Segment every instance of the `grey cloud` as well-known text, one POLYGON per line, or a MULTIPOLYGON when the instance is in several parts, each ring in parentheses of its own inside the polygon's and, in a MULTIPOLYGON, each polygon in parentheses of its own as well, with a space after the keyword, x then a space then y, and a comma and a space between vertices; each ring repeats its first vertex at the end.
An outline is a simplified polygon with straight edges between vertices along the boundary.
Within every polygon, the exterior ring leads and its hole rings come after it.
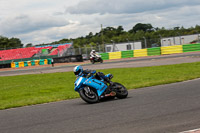
POLYGON ((61 27, 66 25, 70 23, 63 19, 53 18, 49 17, 51 16, 39 16, 33 17, 26 15, 20 15, 18 16, 6 19, 4 21, 0 21, 0 27, 3 27, 0 30, 0 34, 9 35, 22 34, 31 32, 36 31, 42 30, 55 27, 61 27))
POLYGON ((172 0, 153 0, 149 1, 143 0, 122 0, 124 1, 118 0, 84 0, 86 1, 82 1, 77 5, 72 7, 68 7, 66 10, 66 13, 77 14, 97 14, 95 13, 103 14, 107 13, 116 14, 136 13, 141 12, 157 10, 175 7, 187 6, 194 5, 199 5, 200 3, 200 1, 198 0, 182 0, 178 1, 172 0))

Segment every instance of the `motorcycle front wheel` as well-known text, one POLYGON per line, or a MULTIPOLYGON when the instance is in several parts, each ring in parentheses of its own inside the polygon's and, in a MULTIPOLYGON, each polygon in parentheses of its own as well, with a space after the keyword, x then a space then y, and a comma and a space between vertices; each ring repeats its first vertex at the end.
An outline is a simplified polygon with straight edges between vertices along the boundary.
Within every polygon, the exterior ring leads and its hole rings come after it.
POLYGON ((88 87, 84 87, 84 88, 80 90, 79 94, 80 96, 85 102, 90 103, 90 104, 99 102, 99 98, 95 90, 94 89, 87 86, 88 87))
POLYGON ((128 92, 126 88, 126 86, 125 88, 122 84, 114 82, 113 85, 114 86, 112 86, 116 93, 116 97, 120 99, 126 98, 128 96, 128 92))
POLYGON ((103 64, 103 62, 102 58, 99 58, 101 64, 102 62, 103 64))

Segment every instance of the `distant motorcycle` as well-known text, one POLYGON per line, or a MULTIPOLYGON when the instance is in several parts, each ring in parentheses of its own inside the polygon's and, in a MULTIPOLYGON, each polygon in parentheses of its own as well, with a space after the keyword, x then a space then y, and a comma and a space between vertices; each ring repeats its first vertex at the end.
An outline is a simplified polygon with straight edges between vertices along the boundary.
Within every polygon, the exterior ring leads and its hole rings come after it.
POLYGON ((96 61, 97 62, 103 63, 103 58, 102 60, 101 55, 97 54, 96 55, 95 57, 90 57, 90 60, 93 65, 96 61))
MULTIPOLYGON (((90 103, 96 103, 100 101, 102 99, 113 98, 118 97, 116 98, 122 99, 127 97, 128 93, 127 89, 121 84, 116 82, 112 82, 112 85, 107 85, 107 84, 102 78, 101 80, 97 79, 93 74, 86 77, 82 76, 77 77, 77 78, 74 84, 75 86, 74 90, 78 92, 80 96, 85 102, 90 103)), ((110 80, 113 76, 110 74, 108 74, 104 76, 107 76, 110 80)))

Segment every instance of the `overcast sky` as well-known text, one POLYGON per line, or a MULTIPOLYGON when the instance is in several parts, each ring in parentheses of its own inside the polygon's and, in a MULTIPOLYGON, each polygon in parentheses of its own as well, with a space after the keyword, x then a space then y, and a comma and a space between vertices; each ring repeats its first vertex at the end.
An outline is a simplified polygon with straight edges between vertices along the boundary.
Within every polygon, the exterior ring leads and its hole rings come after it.
POLYGON ((23 44, 31 43, 33 44, 48 43, 59 40, 65 38, 74 38, 87 35, 90 31, 91 32, 95 33, 100 31, 102 23, 104 28, 109 26, 114 27, 122 26, 127 31, 131 29, 135 24, 140 23, 150 23, 154 27, 159 27, 172 28, 178 26, 183 26, 186 28, 197 25, 200 25, 200 0, 0 0, 0 35, 11 38, 12 37, 20 38, 23 44))

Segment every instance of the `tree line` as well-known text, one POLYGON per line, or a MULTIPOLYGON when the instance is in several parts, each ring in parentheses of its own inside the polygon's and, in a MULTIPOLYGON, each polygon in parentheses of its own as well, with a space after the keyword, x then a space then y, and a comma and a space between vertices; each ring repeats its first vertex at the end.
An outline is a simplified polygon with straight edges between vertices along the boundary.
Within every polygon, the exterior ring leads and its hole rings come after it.
MULTIPOLYGON (((138 23, 126 32, 122 26, 118 26, 117 28, 111 27, 102 28, 99 32, 95 33, 89 32, 89 34, 83 37, 78 37, 74 39, 70 38, 70 39, 66 38, 62 39, 61 40, 49 43, 48 44, 58 44, 69 42, 73 42, 73 44, 75 48, 82 47, 88 47, 92 46, 94 47, 102 44, 113 43, 118 43, 122 42, 133 41, 144 40, 144 37, 147 41, 148 46, 149 48, 152 43, 160 44, 160 39, 163 37, 179 36, 182 35, 199 34, 200 32, 200 28, 199 24, 194 27, 187 28, 181 27, 175 27, 170 29, 154 27, 150 24, 138 23)), ((22 47, 23 47, 23 44, 21 43, 20 39, 16 38, 10 38, 10 39, 6 37, 0 36, 0 48, 22 47)), ((34 46, 30 43, 24 46, 24 47, 29 47, 34 46)), ((46 44, 40 44, 36 46, 47 45, 47 44, 46 44)))

